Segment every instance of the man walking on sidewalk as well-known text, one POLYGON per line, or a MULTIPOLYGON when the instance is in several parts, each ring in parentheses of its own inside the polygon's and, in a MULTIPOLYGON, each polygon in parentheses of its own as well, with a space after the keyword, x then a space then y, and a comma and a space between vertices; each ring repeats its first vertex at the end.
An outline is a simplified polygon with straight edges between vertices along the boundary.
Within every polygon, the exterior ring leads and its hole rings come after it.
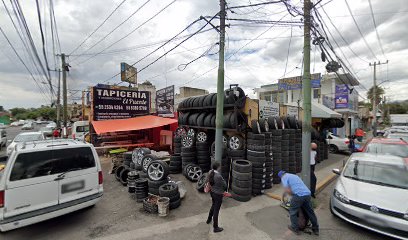
POLYGON ((287 227, 298 236, 300 234, 298 224, 298 212, 302 207, 305 212, 310 220, 312 224, 312 230, 315 235, 319 235, 319 228, 317 218, 314 212, 311 201, 311 192, 303 182, 297 175, 288 173, 284 171, 279 171, 278 175, 281 179, 282 184, 286 193, 292 195, 289 211, 291 224, 287 227))

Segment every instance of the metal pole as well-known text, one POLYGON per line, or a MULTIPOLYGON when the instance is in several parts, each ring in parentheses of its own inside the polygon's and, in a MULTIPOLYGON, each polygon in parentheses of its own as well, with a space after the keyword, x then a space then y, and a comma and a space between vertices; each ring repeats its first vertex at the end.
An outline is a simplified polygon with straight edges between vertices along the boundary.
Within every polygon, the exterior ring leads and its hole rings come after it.
POLYGON ((62 69, 63 77, 62 81, 63 79, 63 119, 64 127, 68 126, 67 125, 67 117, 68 119, 67 112, 67 93, 66 70, 65 54, 63 52, 61 55, 62 69))
POLYGON ((376 99, 377 101, 376 92, 377 85, 376 82, 376 67, 377 63, 375 62, 374 61, 374 66, 373 83, 373 117, 373 136, 377 136, 377 116, 376 118, 377 112, 377 108, 376 99))
POLYGON ((310 17, 311 5, 312 7, 310 0, 304 0, 304 47, 303 56, 304 54, 303 79, 302 85, 303 93, 303 107, 302 146, 302 170, 301 175, 302 179, 306 186, 310 188, 310 164, 311 130, 311 87, 310 64, 310 37, 311 15, 310 17))
POLYGON ((57 96, 56 111, 57 117, 56 115, 57 119, 57 127, 60 127, 61 115, 60 97, 61 93, 60 92, 61 86, 60 88, 61 82, 61 70, 58 70, 58 83, 57 96))
POLYGON ((216 117, 216 123, 215 146, 215 161, 220 162, 221 164, 223 150, 224 146, 223 145, 223 126, 224 118, 223 114, 224 96, 224 56, 225 34, 225 14, 226 16, 225 8, 225 4, 226 6, 225 0, 220 0, 220 35, 219 66, 218 71, 217 90, 217 94, 216 117))

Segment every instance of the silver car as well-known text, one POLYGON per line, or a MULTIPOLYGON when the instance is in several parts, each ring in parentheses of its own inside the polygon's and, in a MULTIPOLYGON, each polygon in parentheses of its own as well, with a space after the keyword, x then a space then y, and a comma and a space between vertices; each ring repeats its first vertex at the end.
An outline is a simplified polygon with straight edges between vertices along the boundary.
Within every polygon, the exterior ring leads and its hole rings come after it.
POLYGON ((340 175, 330 200, 330 209, 333 214, 348 222, 379 233, 396 238, 403 239, 408 239, 408 161, 400 157, 388 155, 381 155, 366 153, 355 153, 350 157, 342 171, 333 168, 333 172, 340 175))

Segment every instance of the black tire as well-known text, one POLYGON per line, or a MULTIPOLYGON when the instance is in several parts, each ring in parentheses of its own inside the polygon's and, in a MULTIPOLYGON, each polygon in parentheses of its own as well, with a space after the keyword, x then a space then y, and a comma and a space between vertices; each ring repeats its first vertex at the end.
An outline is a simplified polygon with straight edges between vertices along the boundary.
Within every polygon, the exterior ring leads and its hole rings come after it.
POLYGON ((332 144, 330 144, 329 147, 329 152, 332 153, 338 153, 339 151, 338 147, 336 145, 332 144))
POLYGON ((206 173, 204 173, 199 179, 197 182, 196 189, 200 192, 204 192, 204 188, 205 188, 206 181, 208 174, 206 173))
POLYGON ((210 151, 210 146, 209 148, 208 142, 196 142, 196 147, 197 151, 210 151))
POLYGON ((204 127, 211 127, 211 118, 212 120, 213 113, 208 113, 204 118, 204 127))
POLYGON ((239 195, 250 195, 252 191, 252 189, 248 187, 249 188, 241 188, 232 184, 231 187, 233 192, 239 195))
POLYGON ((234 112, 230 112, 228 114, 227 112, 224 116, 223 125, 224 128, 232 128, 230 121, 231 114, 234 112))
POLYGON ((253 178, 256 179, 262 179, 267 177, 267 174, 265 173, 252 173, 253 178))
POLYGON ((261 131, 265 133, 265 132, 269 132, 270 130, 269 125, 267 121, 267 120, 262 119, 262 120, 259 121, 261 131))
POLYGON ((211 127, 215 127, 216 123, 215 124, 216 119, 216 115, 214 114, 211 119, 211 127))
POLYGON ((278 126, 276 122, 275 117, 269 117, 268 120, 269 128, 270 130, 274 130, 278 129, 278 126))
POLYGON ((157 181, 163 180, 163 179, 167 178, 167 177, 169 173, 169 167, 167 163, 161 160, 153 160, 149 165, 147 169, 147 171, 149 179, 157 181), (162 171, 162 175, 160 176, 154 176, 156 171, 153 168, 155 165, 157 169, 161 169, 162 171), (156 178, 158 179, 155 179, 156 178))
POLYGON ((132 170, 128 167, 126 165, 124 169, 123 167, 123 169, 120 173, 120 179, 119 179, 122 184, 122 185, 126 186, 127 184, 128 173, 132 170))
POLYGON ((225 100, 224 104, 234 104, 236 100, 235 101, 235 96, 233 91, 231 91, 228 89, 224 91, 225 99, 223 100, 225 100))
POLYGON ((244 140, 240 135, 236 134, 235 134, 229 138, 228 141, 228 148, 232 149, 233 150, 239 150, 243 148, 244 144, 244 140))
POLYGON ((247 134, 247 138, 251 140, 265 140, 265 134, 255 134, 251 132, 248 132, 247 134))
POLYGON ((155 155, 151 154, 146 154, 143 158, 141 164, 143 172, 147 172, 147 168, 151 162, 156 160, 158 159, 155 155))
POLYGON ((252 120, 251 123, 252 132, 256 134, 260 134, 261 132, 260 126, 258 121, 256 120, 252 120))
POLYGON ((199 114, 197 118, 197 126, 202 127, 206 126, 204 124, 204 120, 207 114, 206 112, 203 112, 199 114))
POLYGON ((236 172, 234 169, 232 172, 232 177, 238 180, 244 181, 248 181, 252 179, 252 172, 248 173, 244 173, 236 172))
POLYGON ((240 188, 252 188, 252 180, 242 181, 237 179, 233 179, 232 181, 232 185, 234 185, 240 188))
POLYGON ((179 207, 180 207, 181 203, 181 199, 180 198, 177 200, 169 203, 169 208, 170 210, 175 209, 179 207))
POLYGON ((127 166, 123 165, 121 165, 117 167, 115 171, 115 176, 116 180, 120 181, 120 177, 121 171, 127 166))
POLYGON ((232 112, 229 118, 230 126, 232 129, 236 129, 238 124, 237 121, 237 117, 235 112, 236 111, 232 112))
POLYGON ((232 198, 240 202, 247 202, 251 200, 252 196, 250 195, 242 196, 244 195, 239 195, 233 192, 231 192, 232 196, 232 198))
POLYGON ((168 178, 164 179, 160 181, 153 181, 149 179, 148 180, 148 186, 150 192, 150 189, 157 189, 157 193, 158 191, 160 186, 164 184, 168 183, 168 179, 166 179, 168 178))
POLYGON ((182 147, 181 150, 182 153, 194 152, 195 153, 197 149, 194 147, 182 147))
POLYGON ((179 193, 179 189, 177 184, 172 182, 168 183, 166 183, 160 186, 159 189, 159 195, 162 197, 167 197, 171 198, 178 195, 179 193))
POLYGON ((209 94, 205 96, 203 104, 203 107, 208 107, 212 106, 212 98, 213 94, 209 94))
POLYGON ((212 101, 211 99, 212 103, 211 101, 211 106, 216 106, 217 100, 217 94, 216 93, 212 96, 212 101))
MULTIPOLYGON (((265 167, 252 167, 252 173, 255 174, 263 174, 261 175, 265 174, 266 176, 266 169, 265 167)), ((253 177, 254 178, 255 178, 254 174, 253 177)), ((259 177, 259 175, 256 176, 259 177)), ((254 166, 254 164, 252 165, 254 166)), ((255 165, 257 165, 256 163, 255 165)))
POLYGON ((233 161, 232 165, 232 169, 239 173, 250 173, 252 170, 252 163, 250 161, 242 159, 238 160, 233 161))
POLYGON ((247 147, 248 150, 257 151, 265 151, 265 147, 266 146, 262 145, 248 144, 247 147))
POLYGON ((282 129, 283 128, 282 121, 280 117, 274 117, 278 127, 278 129, 282 129))
POLYGON ((288 116, 287 119, 289 123, 291 129, 298 129, 297 121, 295 116, 288 116))
POLYGON ((252 145, 263 146, 265 145, 265 140, 249 139, 248 138, 247 143, 248 145, 252 145))
POLYGON ((290 129, 291 128, 287 118, 288 117, 284 116, 282 117, 281 118, 281 119, 284 125, 284 129, 290 129))
POLYGON ((247 154, 248 156, 259 157, 265 157, 265 151, 259 151, 247 150, 247 154))
POLYGON ((199 107, 203 107, 204 105, 204 101, 206 96, 200 96, 198 101, 199 103, 199 107))

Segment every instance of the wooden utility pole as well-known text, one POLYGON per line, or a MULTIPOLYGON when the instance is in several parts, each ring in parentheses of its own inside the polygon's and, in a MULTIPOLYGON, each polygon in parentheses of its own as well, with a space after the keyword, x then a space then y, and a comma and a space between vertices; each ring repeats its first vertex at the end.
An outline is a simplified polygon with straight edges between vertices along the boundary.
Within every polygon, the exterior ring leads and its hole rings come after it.
POLYGON ((220 0, 220 26, 219 59, 218 77, 217 84, 217 94, 216 117, 216 123, 215 146, 215 161, 221 163, 223 150, 224 146, 223 145, 223 136, 224 108, 223 110, 224 104, 224 57, 225 35, 225 21, 226 13, 225 8, 226 4, 225 0, 220 0))
POLYGON ((304 58, 302 87, 303 93, 303 110, 302 133, 302 170, 301 174, 303 182, 310 188, 310 168, 311 134, 311 86, 310 63, 310 51, 311 47, 310 43, 311 39, 310 34, 311 22, 311 18, 310 13, 312 5, 310 0, 304 0, 304 47, 303 54, 304 58))
POLYGON ((63 77, 62 82, 63 80, 63 119, 64 127, 67 127, 67 117, 68 119, 67 110, 67 86, 66 75, 67 65, 65 61, 65 55, 63 52, 61 55, 62 69, 63 77))
POLYGON ((373 136, 377 136, 377 100, 376 93, 377 89, 376 76, 376 67, 377 65, 388 64, 388 59, 387 61, 382 63, 379 61, 377 62, 369 63, 369 66, 373 66, 373 89, 372 93, 373 109, 373 123, 372 121, 373 136))
POLYGON ((58 70, 58 82, 57 97, 56 108, 57 120, 56 118, 57 122, 57 127, 60 127, 61 115, 60 97, 61 93, 60 94, 61 85, 60 87, 61 83, 61 70, 58 70))

